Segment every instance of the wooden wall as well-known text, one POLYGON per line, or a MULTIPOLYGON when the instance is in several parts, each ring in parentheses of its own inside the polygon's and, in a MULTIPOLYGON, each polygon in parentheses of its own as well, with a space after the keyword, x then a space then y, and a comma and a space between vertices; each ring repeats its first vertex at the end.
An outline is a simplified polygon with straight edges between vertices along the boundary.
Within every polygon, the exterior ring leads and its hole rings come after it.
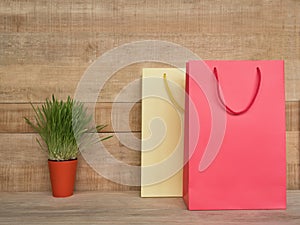
MULTIPOLYGON (((174 42, 188 48, 204 59, 247 59, 251 60, 270 59, 285 59, 287 146, 287 173, 289 189, 300 189, 299 153, 300 127, 299 119, 300 81, 300 1, 296 0, 156 0, 122 0, 118 1, 76 0, 1 0, 0 5, 0 191, 44 191, 50 189, 46 157, 35 142, 36 135, 23 121, 24 116, 33 116, 29 103, 40 104, 53 93, 60 98, 65 99, 67 95, 73 96, 79 80, 89 65, 106 51, 125 43, 141 40, 162 40, 174 42)), ((98 122, 111 124, 110 113, 113 100, 123 86, 141 75, 141 68, 152 65, 148 63, 140 63, 122 69, 109 80, 99 96, 96 112, 98 122)), ((136 190, 139 188, 120 185, 104 179, 96 173, 80 158, 76 190, 136 190)), ((105 143, 115 157, 134 165, 140 165, 139 153, 126 148, 115 137, 105 143)), ((140 102, 131 111, 130 122, 132 131, 140 135, 140 102)), ((117 106, 121 113, 128 102, 119 102, 117 106)), ((119 129, 120 135, 126 135, 130 130, 119 129)), ((110 124, 104 132, 113 132, 110 124)), ((133 93, 140 93, 140 89, 136 88, 133 93)), ((113 118, 118 122, 118 118, 113 118)))

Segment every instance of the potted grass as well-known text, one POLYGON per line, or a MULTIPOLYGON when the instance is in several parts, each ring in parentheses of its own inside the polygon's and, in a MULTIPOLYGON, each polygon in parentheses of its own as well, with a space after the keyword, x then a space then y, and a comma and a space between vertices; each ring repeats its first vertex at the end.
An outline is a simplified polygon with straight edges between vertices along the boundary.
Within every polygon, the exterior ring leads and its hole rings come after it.
MULTIPOLYGON (((44 143, 41 143, 38 138, 37 141, 41 148, 46 150, 48 154, 48 163, 53 197, 64 197, 71 196, 73 193, 75 181, 77 164, 77 157, 79 153, 79 148, 77 144, 77 141, 83 138, 85 134, 89 133, 91 130, 89 127, 92 117, 88 114, 86 109, 83 104, 68 97, 66 101, 58 101, 52 94, 52 99, 46 99, 46 102, 40 107, 36 107, 32 106, 35 114, 34 119, 34 123, 27 118, 25 120, 40 136, 44 143)), ((90 144, 94 140, 91 140, 80 143, 86 145, 90 144)), ((99 131, 105 127, 105 125, 97 126, 97 131, 99 131)), ((112 136, 101 138, 100 142, 111 137, 112 136)))

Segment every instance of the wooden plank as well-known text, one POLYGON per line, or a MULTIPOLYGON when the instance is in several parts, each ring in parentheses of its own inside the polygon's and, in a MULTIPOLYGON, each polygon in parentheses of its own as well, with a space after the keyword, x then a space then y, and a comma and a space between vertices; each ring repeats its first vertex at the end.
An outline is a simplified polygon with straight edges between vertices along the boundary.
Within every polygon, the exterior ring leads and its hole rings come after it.
MULTIPOLYGON (((141 132, 141 103, 136 103, 131 109, 129 103, 114 103, 114 109, 116 114, 112 115, 112 109, 113 103, 97 103, 95 110, 95 120, 97 124, 109 124, 102 132, 131 132, 129 131, 137 132, 141 132), (130 111, 130 117, 126 118, 124 113, 130 111), (118 124, 113 129, 112 125, 112 120, 114 124, 118 124), (126 128, 128 123, 131 129, 126 128)), ((0 133, 17 133, 34 132, 24 121, 23 117, 33 118, 33 111, 30 105, 25 103, 15 104, 0 104, 0 133)), ((300 131, 300 124, 299 120, 300 112, 300 101, 286 101, 286 131, 300 131)), ((34 104, 35 107, 41 104, 34 104)), ((90 104, 86 104, 87 108, 90 104)))
MULTIPOLYGON (((46 153, 42 151, 36 142, 37 134, 0 134, 0 141, 1 145, 0 152, 0 191, 43 191, 50 190, 50 183, 47 165, 47 157, 46 153)), ((91 190, 114 191, 137 190, 138 188, 118 184, 110 181, 97 174, 85 161, 82 157, 79 157, 79 161, 76 185, 76 190, 91 190)), ((113 157, 130 165, 140 165, 140 152, 131 150, 119 142, 115 135, 112 139, 110 139, 103 143, 106 148, 113 157)), ((120 133, 120 135, 126 138, 127 133, 120 133)), ((107 133, 102 135, 108 135, 107 133)))
POLYGON ((189 1, 162 1, 158 0, 141 2, 136 0, 126 2, 120 1, 111 1, 113 2, 101 1, 95 2, 91 0, 85 1, 75 1, 68 0, 63 2, 58 0, 50 1, 41 1, 38 2, 32 1, 20 1, 14 2, 6 1, 2 1, 0 7, 1 22, 0 32, 42 32, 46 33, 53 32, 79 32, 120 33, 175 33, 180 30, 184 32, 193 33, 213 33, 224 32, 238 34, 249 34, 249 29, 255 33, 260 33, 267 32, 276 35, 278 30, 293 30, 292 26, 283 26, 287 16, 297 16, 297 9, 300 4, 296 1, 265 1, 253 0, 249 1, 245 0, 234 2, 229 0, 217 2, 213 5, 207 0, 199 2, 195 0, 189 1), (144 26, 150 24, 152 26, 144 26))
MULTIPOLYGON (((300 91, 299 87, 300 85, 300 80, 296 79, 298 80, 286 80, 285 83, 285 96, 286 100, 291 101, 296 101, 300 99, 300 91)), ((300 77, 299 73, 298 76, 299 77, 300 77)))
MULTIPOLYGON (((42 102, 48 97, 54 94, 59 98, 64 99, 69 95, 74 96, 77 86, 87 67, 82 66, 40 66, 34 65, 2 66, 0 65, 0 103, 24 103, 33 102, 35 103, 42 102)), ((116 97, 122 89, 135 80, 141 78, 142 68, 151 67, 168 67, 160 63, 139 63, 131 65, 120 70, 111 77, 105 84, 98 97, 98 102, 113 102, 116 97)), ((300 99, 300 78, 299 69, 297 72, 292 72, 291 76, 297 75, 295 79, 286 77, 285 87, 286 97, 286 101, 296 101, 300 99)), ((128 90, 126 98, 122 101, 130 102, 141 97, 141 92, 140 85, 137 85, 128 90)), ((285 66, 287 70, 289 68, 294 71, 295 71, 295 68, 285 66)), ((91 81, 91 87, 95 82, 96 81, 91 81)), ((99 90, 93 90, 97 92, 99 90)))
POLYGON ((139 198, 139 192, 132 191, 130 192, 75 192, 74 196, 67 198, 52 198, 49 192, 27 193, 0 193, 1 204, 0 207, 0 224, 68 224, 131 224, 135 225, 140 224, 146 225, 155 224, 177 225, 178 224, 195 225, 202 224, 217 225, 221 224, 228 225, 236 224, 291 225, 298 225, 300 221, 299 209, 300 210, 300 191, 289 191, 287 194, 287 210, 250 210, 188 211, 183 202, 182 198, 139 198))
MULTIPOLYGON (((130 110, 130 105, 126 103, 97 103, 95 109, 95 120, 96 124, 105 124, 109 125, 102 132, 129 132, 131 131, 136 132, 141 132, 141 103, 136 103, 130 110), (126 118, 125 112, 129 112, 129 117, 126 118), (112 115, 112 106, 114 109, 114 115, 112 115), (112 122, 115 125, 112 128, 112 122)), ((30 126, 25 123, 24 117, 30 118, 33 122, 34 118, 34 112, 30 104, 0 104, 0 133, 20 133, 33 132, 33 130, 30 126)), ((41 106, 41 104, 34 104, 34 107, 41 106)), ((86 104, 86 107, 89 108, 89 104, 86 104)))
MULTIPOLYGON (((49 189, 49 184, 47 166, 47 158, 45 153, 40 150, 35 140, 37 136, 36 134, 6 134, 2 133, 0 136, 1 149, 0 166, 0 191, 43 191, 49 189), (34 172, 39 170, 39 173, 34 172)), ((118 185, 103 178, 96 173, 89 167, 84 160, 80 159, 77 181, 77 190, 127 190, 131 188, 126 186, 118 185)), ((300 189, 299 162, 300 162, 299 149, 299 144, 300 132, 287 132, 287 183, 288 189, 300 189)), ((115 136, 113 139, 104 142, 104 144, 110 153, 117 159, 132 165, 140 165, 140 155, 139 151, 132 151, 119 142, 115 136)), ((125 137, 126 137, 127 133, 119 133, 125 137)))
POLYGON ((286 104, 286 130, 289 131, 299 131, 300 129, 300 119, 299 121, 300 113, 300 102, 298 101, 287 101, 286 104))
MULTIPOLYGON (((30 102, 37 103, 43 102, 47 98, 54 94, 61 99, 66 99, 68 95, 73 96, 82 76, 87 68, 79 66, 74 67, 68 66, 44 66, 26 65, 24 66, 0 66, 0 103, 26 103, 30 102)), ((114 99, 124 87, 135 80, 140 78, 144 67, 160 67, 167 66, 160 63, 138 63, 119 70, 117 73, 113 74, 111 78, 106 82, 98 97, 98 102, 115 102, 114 99)), ((139 99, 141 96, 140 84, 129 90, 126 97, 123 101, 126 102, 131 102, 135 99, 139 99)), ((91 80, 91 86, 97 81, 91 80)), ((86 91, 94 91, 90 89, 86 91)), ((98 94, 98 90, 95 90, 98 94)))
POLYGON ((299 148, 300 140, 300 132, 287 132, 286 138, 287 140, 287 145, 286 143, 287 149, 287 185, 289 189, 300 189, 300 152, 299 148))
MULTIPOLYGON (((247 60, 284 59, 286 62, 286 76, 292 79, 297 77, 293 74, 299 70, 299 66, 300 54, 298 50, 300 44, 297 40, 293 31, 287 33, 283 30, 278 30, 278 35, 273 35, 267 32, 257 33, 249 31, 249 33, 242 35, 231 33, 222 32, 213 34, 209 33, 192 33, 180 31, 180 35, 172 33, 150 33, 134 35, 127 32, 123 33, 90 33, 92 32, 72 33, 0 33, 0 54, 0 65, 45 65, 68 66, 82 66, 86 67, 107 51, 126 43, 144 40, 162 40, 176 43, 185 47, 198 54, 201 59, 242 59, 247 60)), ((162 30, 166 27, 163 24, 162 30)))

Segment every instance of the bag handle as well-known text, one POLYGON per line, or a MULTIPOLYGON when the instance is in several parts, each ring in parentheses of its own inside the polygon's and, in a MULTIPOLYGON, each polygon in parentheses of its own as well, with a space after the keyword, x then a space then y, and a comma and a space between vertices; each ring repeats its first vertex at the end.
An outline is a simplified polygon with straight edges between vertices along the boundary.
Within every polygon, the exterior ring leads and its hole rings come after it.
POLYGON ((164 83, 167 93, 171 101, 180 112, 184 112, 184 110, 175 99, 172 93, 168 84, 167 77, 166 73, 163 74, 164 83))
POLYGON ((251 100, 247 106, 243 110, 239 111, 235 111, 225 104, 225 103, 221 96, 220 91, 219 79, 218 76, 217 69, 218 68, 214 67, 213 71, 217 81, 217 85, 218 97, 221 103, 225 108, 228 114, 235 115, 240 115, 246 112, 250 109, 254 102, 258 94, 261 84, 261 72, 259 67, 256 68, 257 72, 258 82, 257 81, 257 86, 255 90, 255 92, 251 100))

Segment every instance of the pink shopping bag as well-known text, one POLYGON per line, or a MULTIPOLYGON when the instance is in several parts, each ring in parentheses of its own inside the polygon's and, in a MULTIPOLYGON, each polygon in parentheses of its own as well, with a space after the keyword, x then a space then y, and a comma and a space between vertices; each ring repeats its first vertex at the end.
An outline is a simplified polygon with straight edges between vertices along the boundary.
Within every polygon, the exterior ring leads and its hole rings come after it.
POLYGON ((185 159, 183 189, 183 198, 189 210, 254 209, 286 209, 286 178, 285 123, 284 70, 284 62, 279 60, 259 61, 212 61, 191 61, 187 63, 185 119, 185 159))

